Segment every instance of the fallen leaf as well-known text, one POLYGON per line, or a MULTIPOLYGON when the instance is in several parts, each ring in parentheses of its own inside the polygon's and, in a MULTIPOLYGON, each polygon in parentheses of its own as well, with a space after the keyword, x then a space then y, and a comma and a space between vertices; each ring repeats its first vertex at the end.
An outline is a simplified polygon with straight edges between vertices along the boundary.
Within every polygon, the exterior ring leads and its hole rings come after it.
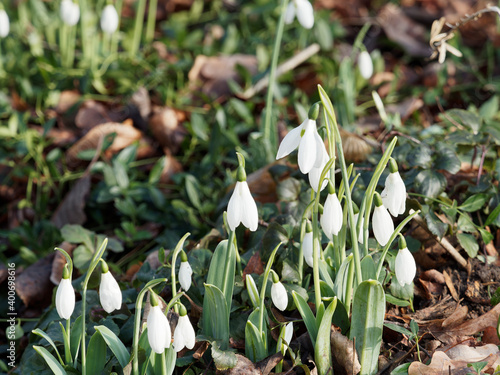
POLYGON ((443 271, 443 276, 446 284, 453 298, 458 302, 459 300, 459 296, 456 290, 452 280, 449 274, 445 271, 443 271))
POLYGON ((52 265, 56 253, 52 253, 40 259, 35 263, 26 268, 23 272, 18 275, 16 279, 16 292, 26 306, 31 306, 37 304, 45 306, 51 300, 53 285, 50 280, 52 265))
POLYGON ((55 109, 56 113, 61 116, 66 114, 73 107, 80 101, 81 95, 77 90, 65 90, 60 93, 58 103, 55 109))
POLYGON ((161 174, 160 178, 160 182, 168 184, 172 182, 172 176, 177 173, 181 172, 183 168, 180 162, 172 155, 168 149, 164 149, 165 154, 165 158, 164 167, 161 174))
POLYGON ((449 316, 443 321, 441 326, 444 328, 449 327, 455 327, 463 322, 464 322, 467 317, 468 311, 468 307, 457 304, 457 306, 453 313, 449 316))
POLYGON ((187 134, 186 129, 180 124, 176 111, 171 108, 165 107, 156 109, 149 122, 149 127, 154 137, 163 148, 168 148, 172 154, 176 154, 179 150, 181 145, 187 134))
POLYGON ((256 251, 251 257, 248 262, 243 272, 243 280, 245 280, 247 274, 251 274, 254 273, 259 275, 263 273, 264 271, 263 264, 260 255, 258 251, 256 251))
POLYGON ((92 100, 87 100, 81 105, 75 118, 75 125, 79 128, 83 130, 87 131, 93 128, 98 125, 123 120, 123 114, 116 111, 112 111, 108 109, 105 105, 99 102, 92 100))
POLYGON ((151 100, 147 88, 141 87, 131 96, 131 102, 138 110, 143 120, 147 120, 151 112, 151 100))
POLYGON ((334 366, 334 373, 344 373, 347 375, 352 375, 360 373, 361 368, 356 350, 353 342, 332 327, 331 336, 331 349, 334 366), (341 367, 340 371, 336 368, 337 366, 341 367))
POLYGON ((85 212, 85 205, 90 191, 91 179, 90 174, 86 174, 77 181, 66 195, 53 214, 50 221, 59 229, 68 224, 77 224, 81 225, 85 223, 87 218, 85 212))

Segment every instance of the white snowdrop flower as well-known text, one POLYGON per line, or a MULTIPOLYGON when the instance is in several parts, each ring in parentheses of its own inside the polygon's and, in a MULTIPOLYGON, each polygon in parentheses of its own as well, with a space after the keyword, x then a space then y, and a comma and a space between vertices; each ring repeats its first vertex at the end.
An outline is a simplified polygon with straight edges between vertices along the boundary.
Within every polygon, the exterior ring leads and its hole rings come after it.
POLYGON ((308 265, 308 266, 313 267, 313 235, 312 228, 310 222, 308 222, 307 225, 308 227, 304 236, 302 243, 302 248, 304 259, 308 265))
POLYGON ((373 63, 370 54, 366 51, 362 51, 358 56, 358 65, 360 72, 361 76, 366 80, 370 79, 373 73, 373 63))
POLYGON ((191 285, 191 277, 193 272, 186 255, 184 251, 182 251, 181 254, 181 262, 178 275, 180 285, 185 290, 183 291, 188 291, 191 285))
POLYGON ((285 14, 285 23, 288 24, 292 23, 296 15, 299 22, 304 28, 309 29, 313 28, 314 22, 314 13, 313 8, 311 4, 308 0, 291 0, 287 7, 285 14))
MULTIPOLYGON (((318 167, 313 167, 310 171, 308 175, 309 181, 312 188, 315 192, 319 192, 318 191, 319 182, 322 172, 329 160, 329 156, 323 143, 321 147, 320 145, 322 156, 322 161, 318 167)), ((321 191, 327 186, 328 182, 326 178, 323 181, 320 191, 321 191)))
POLYGON ((337 236, 342 227, 343 223, 343 214, 342 207, 332 185, 330 183, 331 188, 325 202, 322 217, 321 215, 320 222, 321 226, 326 236, 332 241, 334 235, 337 236))
POLYGON ((237 181, 232 195, 229 201, 227 211, 227 221, 230 229, 233 231, 238 227, 240 223, 252 231, 258 230, 258 210, 255 201, 252 196, 247 182, 246 181, 246 174, 244 168, 240 165, 238 168, 238 172, 237 181))
POLYGON ((391 217, 389 213, 382 203, 382 199, 378 193, 375 193, 374 198, 375 206, 372 218, 372 225, 374 234, 377 241, 381 246, 385 246, 389 240, 391 236, 394 231, 394 225, 391 217))
POLYGON ((404 213, 406 208, 406 188, 404 183, 399 173, 396 161, 391 157, 389 164, 390 169, 390 173, 385 182, 385 187, 381 194, 382 200, 384 205, 394 217, 404 213))
MULTIPOLYGON (((358 242, 362 244, 364 243, 363 229, 364 225, 364 218, 362 218, 361 221, 360 232, 359 230, 358 237, 358 242)), ((354 225, 357 225, 358 218, 359 216, 359 212, 354 214, 354 225)))
POLYGON ((286 351, 292 339, 293 335, 293 322, 288 322, 285 328, 284 341, 285 341, 284 346, 284 350, 282 351, 286 351))
POLYGON ((411 253, 408 249, 404 237, 400 234, 399 249, 395 262, 395 271, 398 282, 403 287, 407 284, 411 284, 416 274, 416 264, 414 259, 411 253))
POLYGON ((118 14, 114 6, 109 4, 104 7, 101 15, 100 24, 101 28, 105 33, 110 34, 114 33, 118 29, 119 18, 118 14))
POLYGON ((174 336, 173 347, 175 352, 179 352, 185 347, 188 349, 193 349, 195 342, 195 332, 187 314, 186 308, 182 305, 181 306, 180 314, 177 325, 174 332, 174 336))
POLYGON ((257 287, 253 278, 250 274, 246 274, 246 285, 249 296, 253 306, 258 307, 260 303, 260 298, 257 287))
POLYGON ((171 334, 170 325, 166 316, 163 312, 158 304, 158 298, 153 291, 151 294, 151 307, 147 319, 147 327, 148 341, 150 346, 155 353, 159 354, 163 353, 164 349, 170 347, 171 339, 171 334))
POLYGON ((288 304, 288 297, 287 292, 283 284, 280 282, 278 277, 274 271, 272 271, 273 283, 271 290, 271 295, 272 301, 276 308, 284 312, 288 304))
POLYGON ((79 5, 75 3, 71 0, 62 0, 60 7, 60 16, 64 23, 69 26, 73 26, 77 24, 79 20, 80 16, 80 10, 79 5))
POLYGON ((0 9, 0 36, 1 38, 5 38, 9 33, 10 29, 10 23, 8 15, 4 9, 0 9))
MULTIPOLYGON (((298 165, 302 173, 307 174, 314 168, 320 168, 323 162, 325 156, 326 150, 324 143, 317 131, 316 123, 316 119, 319 113, 319 104, 315 103, 311 108, 308 118, 300 125, 289 132, 284 138, 280 144, 276 158, 277 160, 286 156, 296 149, 298 148, 298 165)), ((320 182, 318 177, 318 182, 316 185, 320 182)))
POLYGON ((57 312, 61 319, 70 319, 75 307, 75 292, 71 282, 70 273, 67 265, 65 265, 63 273, 63 277, 57 289, 56 294, 55 300, 56 308, 57 312))
POLYGON ((100 302, 104 310, 108 313, 110 313, 121 308, 122 302, 122 295, 121 290, 116 280, 111 273, 106 263, 102 260, 102 268, 101 279, 99 288, 99 292, 100 302))

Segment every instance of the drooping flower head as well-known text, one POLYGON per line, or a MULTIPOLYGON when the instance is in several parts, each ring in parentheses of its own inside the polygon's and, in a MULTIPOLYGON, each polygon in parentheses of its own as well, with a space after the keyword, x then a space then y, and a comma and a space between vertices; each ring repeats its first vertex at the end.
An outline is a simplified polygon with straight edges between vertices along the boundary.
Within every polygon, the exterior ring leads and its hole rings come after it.
POLYGON ((330 181, 328 186, 329 192, 324 205, 323 213, 320 219, 321 226, 326 236, 331 240, 333 240, 333 236, 338 234, 342 227, 343 223, 343 216, 342 207, 338 198, 335 192, 335 188, 330 181))
POLYGON ((79 20, 80 16, 80 10, 79 5, 75 3, 71 0, 62 0, 60 7, 60 16, 64 23, 69 26, 73 26, 77 24, 79 20))
POLYGON ((4 9, 0 9, 0 36, 1 38, 5 38, 9 33, 10 29, 10 23, 8 15, 4 9))
POLYGON ((181 254, 181 262, 178 275, 180 286, 186 291, 188 291, 191 285, 191 277, 193 272, 188 260, 186 253, 182 249, 181 254))
POLYGON ((288 24, 292 23, 296 15, 299 22, 304 28, 309 29, 313 28, 314 22, 314 13, 313 8, 311 4, 308 0, 291 0, 287 7, 285 15, 285 23, 288 24))
POLYGON ((63 276, 59 285, 56 292, 55 303, 57 312, 61 319, 70 319, 75 307, 75 292, 72 283, 71 276, 68 264, 65 264, 63 271, 63 276))
POLYGON ((99 289, 99 295, 101 304, 104 310, 108 313, 110 313, 121 308, 122 302, 122 295, 121 290, 116 280, 111 273, 107 264, 104 260, 101 259, 101 264, 102 268, 101 279, 99 289))
POLYGON ((416 273, 416 266, 415 261, 412 255, 408 249, 403 235, 399 234, 400 235, 399 242, 399 250, 395 262, 395 270, 396 276, 398 283, 402 286, 408 285, 412 283, 416 273))
POLYGON ((404 213, 406 208, 406 188, 404 183, 398 171, 398 167, 396 161, 391 157, 389 163, 390 173, 385 181, 385 187, 381 194, 382 200, 384 205, 394 217, 404 213))
POLYGON ((307 220, 306 227, 306 233, 305 231, 304 237, 302 241, 302 250, 304 259, 308 265, 309 267, 313 267, 313 229, 311 223, 307 220))
POLYGON ((177 325, 174 332, 174 336, 173 347, 175 352, 179 352, 185 347, 188 349, 193 349, 195 342, 195 332, 193 327, 187 315, 187 311, 184 305, 180 304, 179 317, 177 325))
POLYGON ((246 178, 246 173, 244 167, 244 157, 238 153, 239 165, 237 172, 237 181, 232 195, 229 201, 227 211, 227 221, 230 229, 233 231, 242 223, 246 227, 252 231, 258 230, 258 212, 256 204, 250 192, 246 178))
POLYGON ((385 246, 389 240, 391 236, 394 231, 394 225, 391 217, 387 210, 383 204, 382 199, 378 193, 374 193, 374 198, 375 206, 372 218, 372 225, 374 234, 377 241, 381 246, 385 246))
MULTIPOLYGON (((364 225, 364 217, 362 217, 361 220, 360 226, 360 230, 358 233, 358 242, 362 244, 364 243, 363 229, 364 225)), ((353 219, 354 223, 353 225, 357 226, 359 215, 359 208, 353 201, 353 209, 354 215, 353 219)))
MULTIPOLYGON (((298 148, 298 165, 302 173, 307 174, 314 168, 321 168, 322 164, 324 168, 325 153, 328 155, 323 141, 317 131, 316 122, 319 112, 319 104, 315 103, 311 108, 308 118, 299 126, 289 132, 284 138, 280 144, 276 158, 278 160, 288 155, 293 151, 298 148)), ((316 183, 316 187, 319 183, 319 175, 316 183)))
POLYGON ((282 354, 286 354, 285 353, 292 339, 293 335, 293 322, 290 322, 282 326, 278 342, 278 346, 281 350, 282 354))
POLYGON ((160 308, 157 295, 152 291, 150 291, 150 296, 151 307, 147 319, 147 327, 148 341, 150 346, 155 353, 159 354, 163 353, 164 349, 170 347, 171 339, 171 334, 170 325, 166 316, 160 308))
POLYGON ((358 55, 358 65, 361 76, 366 80, 370 79, 373 73, 373 63, 370 54, 365 50, 358 55))
POLYGON ((100 24, 101 28, 105 33, 110 34, 114 33, 118 27, 119 21, 119 17, 117 12, 115 8, 112 4, 107 4, 104 8, 101 15, 100 24))
POLYGON ((271 271, 273 280, 273 284, 271 288, 271 295, 272 301, 276 308, 284 312, 288 304, 288 297, 287 292, 284 286, 280 281, 278 276, 272 269, 271 271))

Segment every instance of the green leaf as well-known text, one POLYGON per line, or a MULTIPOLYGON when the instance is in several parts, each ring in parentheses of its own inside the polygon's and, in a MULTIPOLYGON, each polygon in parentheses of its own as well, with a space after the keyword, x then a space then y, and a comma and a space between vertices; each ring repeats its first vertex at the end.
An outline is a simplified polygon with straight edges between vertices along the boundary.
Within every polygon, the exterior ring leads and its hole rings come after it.
POLYGON ((419 166, 418 167, 428 168, 431 166, 432 158, 432 151, 430 147, 425 144, 421 144, 420 146, 413 149, 409 154, 407 159, 411 167, 419 166))
POLYGON ((296 292, 292 292, 292 296, 294 300, 296 306, 305 324, 311 340, 314 347, 315 345, 316 339, 318 332, 314 315, 311 310, 305 299, 296 292))
MULTIPOLYGON (((263 339, 262 335, 259 331, 257 327, 249 320, 248 320, 245 327, 245 353, 248 358, 253 362, 257 362, 267 357, 268 353, 267 352, 266 344, 263 339)), ((260 310, 256 309, 252 314, 260 310)))
POLYGON ((472 130, 474 134, 478 133, 480 125, 480 120, 479 116, 469 111, 461 109, 453 109, 446 112, 448 116, 450 116, 459 123, 468 127, 472 130))
POLYGON ((301 185, 300 181, 294 178, 288 178, 283 181, 279 183, 276 190, 277 194, 279 200, 286 202, 292 202, 297 200, 300 194, 301 189, 301 185))
POLYGON ((484 229, 480 228, 478 229, 481 235, 482 239, 485 245, 489 243, 493 240, 494 236, 489 232, 484 229))
POLYGON ((440 173, 435 172, 431 170, 424 170, 419 172, 415 178, 414 185, 418 192, 429 197, 434 198, 438 196, 442 192, 446 186, 446 178, 440 173))
POLYGON ((448 225, 440 221, 435 214, 431 211, 425 215, 426 222, 429 229, 432 233, 440 238, 442 238, 446 232, 448 228, 448 225))
POLYGON ((367 255, 362 259, 361 263, 361 267, 363 280, 374 279, 376 279, 376 266, 371 255, 367 255))
POLYGON ((67 374, 63 367, 61 365, 56 359, 53 355, 44 348, 40 346, 33 346, 33 348, 36 352, 42 356, 45 361, 52 371, 54 375, 65 375, 67 374))
POLYGON ((348 284, 348 276, 349 272, 354 272, 354 265, 353 258, 352 254, 346 258, 342 263, 336 276, 333 290, 334 290, 335 294, 345 306, 346 301, 345 301, 348 284))
POLYGON ((314 32, 316 39, 320 45, 322 50, 328 51, 332 49, 333 43, 333 38, 331 29, 329 23, 324 19, 318 18, 315 23, 314 28, 314 32))
POLYGON ((328 264, 327 264, 325 260, 319 259, 318 262, 321 279, 327 283, 329 287, 333 290, 334 286, 334 283, 330 275, 332 273, 330 268, 328 264))
POLYGON ((396 298, 405 300, 409 300, 413 298, 414 294, 414 286, 413 282, 410 284, 406 284, 403 286, 400 285, 396 278, 397 277, 393 277, 390 286, 390 291, 392 295, 396 298))
POLYGON ((59 353, 55 344, 51 338, 45 332, 38 328, 32 331, 32 333, 37 335, 47 340, 51 346, 52 346, 55 351, 60 362, 62 362, 62 359, 59 353))
POLYGON ((89 342, 88 346, 87 357, 87 374, 100 374, 103 372, 106 361, 106 343, 102 336, 99 332, 95 332, 92 336, 89 342))
POLYGON ((470 212, 474 212, 482 208, 489 199, 489 195, 485 194, 477 194, 470 197, 461 205, 458 208, 463 211, 470 212))
POLYGON ((413 335, 413 333, 409 330, 403 327, 393 323, 384 323, 384 326, 394 331, 405 335, 409 337, 410 339, 413 335))
POLYGON ((113 163, 113 171, 118 185, 121 189, 125 189, 129 187, 130 181, 127 172, 126 166, 121 162, 115 159, 113 163))
POLYGON ((457 225, 458 230, 465 232, 472 233, 476 233, 477 231, 475 226, 472 221, 469 214, 465 213, 460 215, 458 220, 457 225))
POLYGON ((193 175, 187 174, 185 177, 185 186, 186 192, 190 201, 196 209, 200 210, 201 212, 201 206, 202 208, 201 202, 200 195, 199 197, 200 187, 198 181, 193 175))
POLYGON ((212 350, 211 348, 212 357, 216 366, 217 370, 222 371, 227 370, 236 366, 237 362, 237 358, 234 352, 230 351, 226 351, 222 350, 218 347, 216 342, 212 342, 212 350))
POLYGON ((382 338, 383 325, 385 312, 385 294, 382 286, 378 281, 372 280, 367 280, 359 284, 354 295, 352 311, 352 323, 350 335, 351 340, 355 339, 357 352, 360 360, 361 368, 360 375, 370 375, 377 372, 378 360, 382 338))
POLYGON ((87 246, 83 245, 78 245, 73 252, 73 259, 74 265, 77 269, 81 270, 85 270, 88 267, 91 260, 94 254, 87 246))
POLYGON ((164 156, 158 159, 158 160, 153 167, 150 172, 148 180, 149 184, 157 184, 160 180, 165 164, 166 157, 164 156))
POLYGON ((337 303, 337 299, 335 296, 323 315, 319 328, 315 346, 315 360, 319 375, 325 375, 332 371, 331 348, 331 341, 330 343, 332 319, 337 303))
POLYGON ((205 284, 205 294, 203 304, 203 333, 208 336, 221 342, 222 349, 227 349, 229 342, 229 313, 225 297, 220 289, 213 285, 205 284))
POLYGON ((434 169, 440 169, 445 170, 453 174, 457 173, 461 167, 461 162, 456 153, 448 147, 442 146, 437 153, 437 157, 434 163, 434 169))
POLYGON ((79 225, 72 225, 68 224, 61 228, 61 234, 65 241, 72 243, 82 243, 86 245, 90 248, 92 248, 92 241, 90 236, 92 232, 91 232, 79 225))
POLYGON ((405 300, 400 299, 395 297, 390 294, 386 294, 386 302, 397 306, 405 307, 410 305, 410 302, 405 300))
POLYGON ((496 94, 488 100, 482 104, 479 110, 479 114, 483 119, 487 120, 492 119, 498 114, 499 108, 499 98, 496 94))
POLYGON ((111 350, 115 356, 122 367, 124 367, 128 364, 130 355, 122 341, 117 337, 115 333, 111 331, 108 327, 101 325, 94 327, 97 332, 99 332, 107 345, 111 350))
POLYGON ((500 204, 498 204, 496 208, 490 213, 485 223, 485 226, 491 225, 491 224, 495 223, 496 226, 500 226, 500 204))
POLYGON ((479 246, 475 237, 469 234, 462 233, 458 233, 457 238, 460 244, 471 258, 475 258, 477 255, 479 248, 479 246))
POLYGON ((79 350, 80 349, 82 333, 82 315, 79 315, 73 324, 71 328, 70 336, 70 340, 71 352, 72 358, 76 358, 79 350))

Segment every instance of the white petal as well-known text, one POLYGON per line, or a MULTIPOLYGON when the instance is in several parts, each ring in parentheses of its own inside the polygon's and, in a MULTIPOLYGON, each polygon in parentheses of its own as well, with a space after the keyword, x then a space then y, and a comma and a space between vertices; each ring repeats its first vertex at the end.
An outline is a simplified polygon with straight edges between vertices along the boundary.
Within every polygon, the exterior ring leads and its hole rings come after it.
POLYGON ((80 15, 80 7, 71 0, 63 0, 60 5, 60 16, 64 23, 70 26, 74 26, 78 23, 80 15))
POLYGON ((416 266, 415 261, 412 255, 408 249, 404 248, 405 249, 399 250, 399 251, 395 261, 395 269, 396 277, 400 285, 403 286, 406 284, 410 284, 412 283, 416 273, 416 266))
POLYGON ((110 4, 105 6, 102 12, 100 23, 102 30, 107 33, 110 34, 114 33, 118 27, 119 18, 116 10, 114 6, 110 4))
POLYGON ((170 326, 167 318, 159 306, 151 306, 147 319, 148 335, 148 340, 149 344, 154 352, 159 354, 163 353, 164 349, 170 347, 171 335, 170 326))
POLYGON ((313 8, 311 4, 308 0, 294 0, 297 7, 297 17, 299 22, 304 28, 309 29, 313 28, 314 22, 314 13, 313 8))
POLYGON ((386 208, 382 205, 378 207, 375 207, 374 212, 372 217, 372 221, 373 231, 376 239, 381 246, 385 246, 389 240, 391 236, 394 231, 394 225, 391 217, 386 208))
POLYGON ((359 54, 358 59, 358 66, 362 77, 367 80, 370 79, 373 73, 373 65, 372 60, 369 53, 367 51, 363 51, 359 54))
POLYGON ((227 220, 229 227, 233 232, 241 222, 243 211, 243 206, 241 198, 240 187, 240 183, 239 180, 236 184, 231 197, 228 204, 227 213, 227 220))
POLYGON ((174 335, 173 347, 175 352, 179 352, 185 347, 188 349, 192 349, 195 344, 195 334, 194 329, 187 315, 183 315, 185 316, 180 316, 175 330, 174 335))
POLYGON ((180 284, 184 291, 188 291, 191 285, 191 277, 193 272, 189 262, 185 261, 187 262, 181 262, 178 275, 179 281, 180 284))
POLYGON ((338 198, 336 194, 329 194, 325 202, 324 207, 323 214, 320 219, 321 226, 326 236, 331 240, 333 240, 333 235, 337 235, 342 227, 343 221, 343 216, 342 207, 338 198))
POLYGON ((10 28, 10 23, 8 15, 4 9, 1 9, 0 12, 0 37, 4 38, 5 37, 9 34, 10 28))
POLYGON ((248 183, 245 181, 237 182, 237 184, 240 184, 239 188, 241 196, 242 207, 241 220, 244 226, 252 231, 256 231, 258 227, 258 211, 257 206, 255 202, 249 189, 248 183))
POLYGON ((293 336, 293 322, 290 322, 286 325, 285 330, 284 339, 286 343, 285 346, 285 351, 288 343, 289 346, 293 336))
POLYGON ((314 167, 320 167, 322 164, 324 168, 324 166, 328 162, 329 158, 323 139, 320 136, 317 131, 316 123, 314 120, 314 136, 316 144, 316 149, 315 147, 316 155, 314 167))
POLYGON ((289 1, 291 2, 287 5, 287 8, 285 12, 284 19, 285 24, 289 24, 292 23, 295 17, 295 13, 296 13, 295 9, 295 5, 293 1, 289 1))
POLYGON ((122 294, 119 286, 116 280, 110 272, 108 272, 101 274, 101 280, 99 288, 99 295, 101 304, 104 310, 108 313, 121 308, 122 302, 122 294))
POLYGON ((56 309, 61 319, 70 319, 75 307, 75 292, 70 279, 62 279, 57 289, 55 299, 56 309))
POLYGON ((271 295, 273 303, 279 310, 284 311, 286 308, 288 304, 288 296, 285 288, 283 284, 280 282, 274 283, 273 281, 273 284, 271 288, 271 295))
POLYGON ((304 128, 305 121, 301 125, 293 129, 285 136, 280 145, 277 153, 276 160, 280 159, 288 155, 292 152, 298 147, 301 140, 301 133, 304 128))
POLYGON ((311 120, 307 120, 304 126, 305 131, 300 141, 298 149, 298 161, 299 167, 302 173, 307 174, 312 169, 316 162, 317 156, 316 146, 317 146, 316 140, 314 132, 317 131, 316 128, 315 121, 311 120))
POLYGON ((389 211, 394 217, 404 213, 406 208, 406 188, 404 183, 398 171, 393 173, 390 173, 385 182, 385 187, 381 194, 383 204, 389 211))
POLYGON ((303 255, 306 262, 310 267, 313 267, 313 232, 306 232, 303 239, 302 246, 303 255))

